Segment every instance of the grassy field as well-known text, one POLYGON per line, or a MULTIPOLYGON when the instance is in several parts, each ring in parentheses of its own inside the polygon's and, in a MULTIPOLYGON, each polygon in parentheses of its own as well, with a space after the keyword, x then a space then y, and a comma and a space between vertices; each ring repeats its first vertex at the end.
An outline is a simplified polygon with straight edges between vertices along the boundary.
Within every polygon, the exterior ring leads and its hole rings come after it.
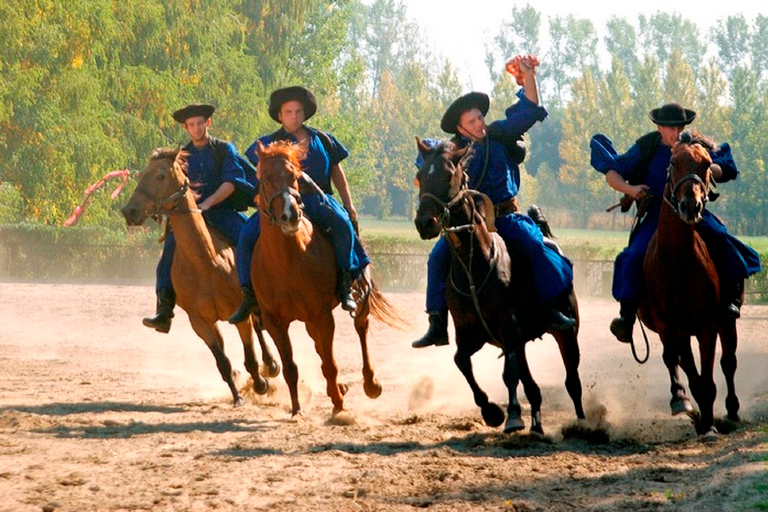
MULTIPOLYGON (((595 230, 554 228, 558 243, 569 253, 568 249, 588 253, 598 257, 612 257, 625 247, 628 239, 628 231, 622 230, 595 230)), ((367 242, 388 244, 411 244, 429 251, 435 240, 427 241, 421 240, 412 221, 400 220, 381 220, 369 218, 361 218, 360 223, 362 238, 367 242)), ((768 253, 768 236, 750 237, 738 237, 762 255, 768 253)))

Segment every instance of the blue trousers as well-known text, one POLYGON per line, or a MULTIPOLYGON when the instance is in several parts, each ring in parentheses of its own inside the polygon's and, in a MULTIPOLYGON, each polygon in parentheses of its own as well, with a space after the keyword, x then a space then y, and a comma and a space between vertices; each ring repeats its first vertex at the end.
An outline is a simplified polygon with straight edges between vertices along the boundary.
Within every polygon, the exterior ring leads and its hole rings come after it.
MULTIPOLYGON (((534 271, 533 275, 534 285, 539 301, 544 302, 557 296, 571 288, 573 280, 573 271, 570 261, 543 244, 543 236, 537 225, 527 216, 520 214, 508 214, 497 219, 495 224, 498 232, 509 248, 519 250, 527 256, 534 271)), ((426 306, 426 312, 447 311, 446 286, 450 270, 451 258, 449 243, 444 238, 440 238, 432 250, 428 259, 426 306)))
MULTIPOLYGON (((232 244, 236 244, 247 218, 246 214, 229 209, 222 209, 203 211, 203 216, 207 224, 215 228, 232 244)), ((173 291, 173 287, 171 279, 171 270, 176 244, 174 234, 172 230, 168 230, 164 243, 163 249, 160 260, 156 269, 156 292, 163 290, 173 291)))
MULTIPOLYGON (((761 270, 759 254, 729 233, 721 221, 710 211, 704 210, 702 221, 695 228, 706 244, 721 280, 725 283, 734 283, 747 278, 761 270)), ((658 226, 658 217, 653 217, 641 223, 631 237, 629 245, 618 255, 615 261, 612 292, 615 299, 621 301, 639 302, 643 297, 645 289, 643 270, 643 261, 650 241, 658 226)))
MULTIPOLYGON (((353 225, 345 208, 333 196, 317 194, 304 194, 302 198, 305 213, 319 232, 325 232, 330 231, 330 239, 334 249, 337 269, 349 272, 354 280, 371 261, 355 233, 353 225)), ((241 232, 236 251, 236 265, 241 286, 251 286, 251 266, 254 249, 260 234, 260 215, 257 210, 247 221, 241 232)))

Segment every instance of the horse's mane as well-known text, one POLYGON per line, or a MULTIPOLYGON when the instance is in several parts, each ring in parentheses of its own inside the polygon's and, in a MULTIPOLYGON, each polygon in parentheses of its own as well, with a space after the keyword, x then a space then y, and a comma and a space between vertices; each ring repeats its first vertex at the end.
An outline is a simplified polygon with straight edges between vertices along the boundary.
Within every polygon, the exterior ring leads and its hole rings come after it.
POLYGON ((187 174, 185 170, 188 159, 189 153, 178 148, 161 147, 154 150, 150 156, 150 161, 162 160, 167 159, 173 161, 173 165, 176 171, 180 172, 186 175, 187 174))
POLYGON ((714 141, 710 138, 698 132, 692 132, 686 131, 681 133, 679 141, 672 149, 672 161, 674 162, 683 157, 685 149, 690 147, 690 153, 695 159, 698 165, 702 167, 708 167, 711 163, 711 158, 708 151, 714 149, 715 145, 714 141))
POLYGON ((280 140, 265 146, 263 152, 258 156, 262 161, 274 158, 282 158, 288 161, 292 166, 292 172, 298 177, 301 173, 302 164, 301 163, 305 155, 304 151, 296 144, 290 141, 280 140))
POLYGON ((177 148, 173 148, 161 147, 155 149, 150 156, 150 161, 164 159, 175 159, 181 149, 177 148))

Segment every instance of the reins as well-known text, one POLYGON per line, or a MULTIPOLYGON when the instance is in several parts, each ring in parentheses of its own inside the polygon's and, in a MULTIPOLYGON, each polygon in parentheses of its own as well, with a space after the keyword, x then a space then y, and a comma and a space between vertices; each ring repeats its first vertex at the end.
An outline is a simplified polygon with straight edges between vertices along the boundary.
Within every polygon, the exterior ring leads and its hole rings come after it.
POLYGON ((136 192, 148 198, 154 204, 154 210, 152 216, 193 213, 201 213, 202 211, 197 208, 194 209, 180 210, 181 199, 185 196, 190 187, 189 179, 185 177, 184 183, 176 192, 165 198, 158 198, 149 192, 144 188, 140 186, 136 187, 136 192), (168 210, 162 208, 169 203, 173 203, 172 209, 168 210))
MULTIPOLYGON (((663 197, 665 203, 668 204, 677 214, 679 206, 679 201, 677 197, 677 193, 680 187, 690 180, 703 186, 705 190, 702 201, 705 206, 708 201, 709 193, 709 184, 698 175, 694 173, 691 173, 685 176, 676 182, 673 181, 672 174, 674 170, 674 166, 671 162, 667 170, 668 175, 667 180, 668 190, 670 190, 669 196, 665 193, 663 197)), ((707 173, 711 172, 708 168, 707 173)))
MULTIPOLYGON (((421 194, 420 199, 427 198, 431 199, 444 209, 439 218, 442 233, 444 237, 465 231, 469 232, 470 236, 474 235, 475 230, 474 219, 477 212, 475 204, 471 199, 475 197, 480 197, 487 201, 487 196, 478 191, 466 188, 462 188, 451 201, 445 202, 433 194, 426 192, 421 194), (469 199, 471 205, 470 222, 464 225, 456 226, 450 226, 451 211, 469 199)), ((461 290, 454 281, 453 273, 450 273, 450 283, 454 290, 461 295, 471 298, 480 321, 493 342, 503 347, 493 334, 483 315, 482 309, 479 302, 478 295, 487 283, 497 266, 496 249, 495 241, 491 237, 490 256, 490 266, 482 282, 477 286, 471 270, 475 251, 475 243, 469 243, 469 255, 467 264, 458 254, 455 245, 449 241, 449 246, 459 262, 468 280, 470 290, 466 291, 461 290)))

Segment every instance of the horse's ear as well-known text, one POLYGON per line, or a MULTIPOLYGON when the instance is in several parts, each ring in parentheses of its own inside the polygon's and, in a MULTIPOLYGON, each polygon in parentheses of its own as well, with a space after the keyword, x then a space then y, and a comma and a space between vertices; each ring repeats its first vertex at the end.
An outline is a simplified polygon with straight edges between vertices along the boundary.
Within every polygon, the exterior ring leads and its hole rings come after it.
POLYGON ((261 160, 262 156, 263 157, 265 151, 265 147, 261 140, 257 140, 257 144, 256 148, 257 154, 261 160))
POLYGON ((429 151, 429 147, 423 142, 424 141, 417 136, 416 137, 417 147, 419 152, 423 154, 428 152, 429 151))
POLYGON ((452 152, 451 157, 452 162, 456 165, 463 159, 469 150, 471 146, 467 146, 461 149, 456 149, 452 152))

